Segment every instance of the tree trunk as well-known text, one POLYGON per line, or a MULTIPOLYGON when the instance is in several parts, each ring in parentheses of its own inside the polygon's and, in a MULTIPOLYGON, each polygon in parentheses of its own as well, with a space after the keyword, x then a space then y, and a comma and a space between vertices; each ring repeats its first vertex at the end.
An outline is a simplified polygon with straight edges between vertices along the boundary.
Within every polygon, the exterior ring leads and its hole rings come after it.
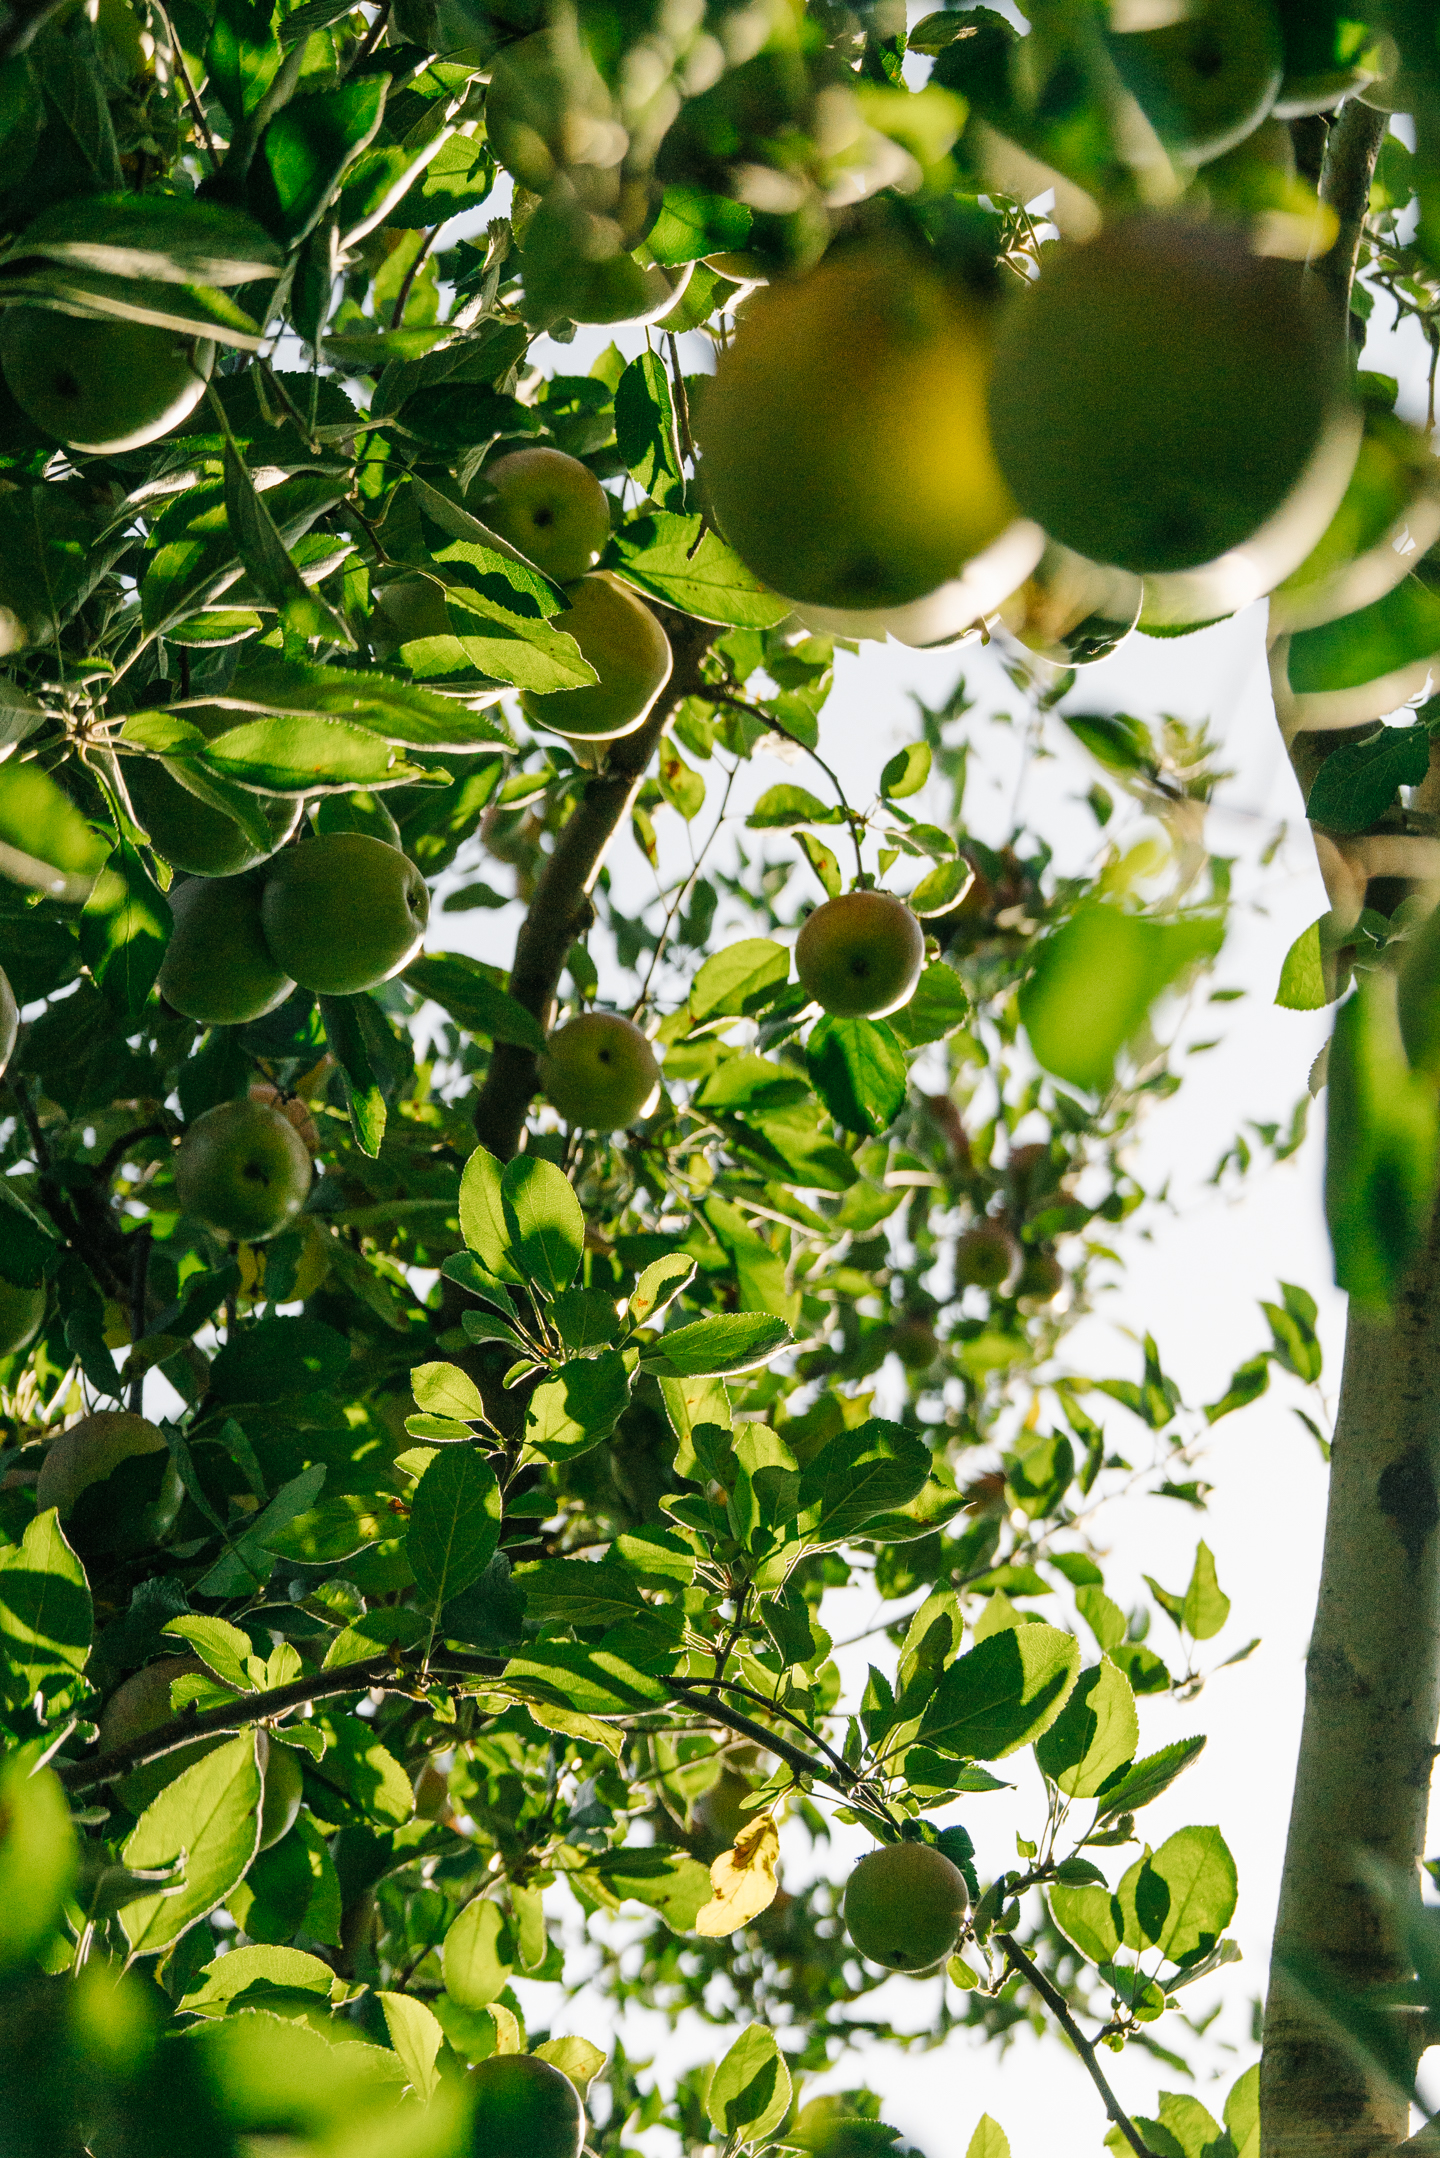
POLYGON ((1359 2067, 1286 1976, 1287 1956, 1319 1956, 1342 1983, 1356 1989, 1406 1978, 1411 1972, 1358 1873, 1362 1852, 1412 1872, 1423 1850, 1440 1694, 1440 1525, 1440 1219, 1438 1212, 1427 1246, 1402 1291, 1390 1324, 1351 1309, 1333 1454, 1322 1575, 1307 1668, 1306 1707, 1266 2009, 1261 2095, 1263 2158, 1378 2158, 1406 2140, 1409 2107, 1359 2067))

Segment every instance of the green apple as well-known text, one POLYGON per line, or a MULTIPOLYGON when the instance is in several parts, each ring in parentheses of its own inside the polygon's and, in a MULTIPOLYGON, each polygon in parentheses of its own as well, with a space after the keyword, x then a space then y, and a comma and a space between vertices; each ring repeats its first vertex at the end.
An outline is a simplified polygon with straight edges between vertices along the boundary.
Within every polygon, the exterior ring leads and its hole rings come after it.
POLYGON ((12 1283, 0 1276, 0 1356, 8 1356, 28 1347, 40 1331, 47 1310, 47 1291, 44 1284, 31 1288, 12 1283))
POLYGON ((1384 67, 1386 39, 1364 17, 1372 11, 1347 0, 1275 0, 1284 53, 1283 79, 1272 110, 1283 120, 1333 109, 1347 96, 1358 91, 1367 103, 1372 102, 1371 89, 1384 67))
POLYGON ((800 931, 795 948, 796 969, 802 988, 828 1013, 843 1017, 884 1017, 905 1005, 913 994, 924 963, 924 933, 917 918, 902 900, 883 892, 857 891, 826 901, 812 912, 800 931))
POLYGON ((7 307, 0 318, 0 365, 11 393, 29 419, 61 442, 83 454, 110 455, 152 443, 180 424, 204 394, 214 359, 214 345, 177 331, 114 318, 90 319, 44 307, 7 307))
POLYGON ((854 1945, 866 1959, 894 1971, 924 1971, 952 1954, 970 1905, 964 1875, 941 1851, 920 1843, 902 1842, 883 1846, 861 1858, 848 1879, 843 1900, 843 1921, 854 1945))
POLYGON ((1016 1287, 1016 1296, 1041 1305, 1053 1302, 1066 1286, 1065 1270, 1053 1252, 1042 1247, 1029 1247, 1026 1251, 1024 1262, 1016 1287))
POLYGON ((527 692, 520 701, 531 722, 569 738, 604 740, 629 734, 644 723, 671 674, 672 654, 668 639, 657 618, 632 591, 607 573, 591 573, 569 589, 570 611, 552 618, 552 626, 572 636, 599 678, 594 685, 543 693, 527 692))
POLYGON ((157 981, 160 993, 173 1008, 202 1025, 235 1025, 252 1021, 273 1010, 291 994, 296 984, 275 965, 262 930, 260 885, 250 877, 196 877, 173 884, 169 897, 174 925, 157 981))
POLYGON ((85 1488, 107 1478, 122 1461, 133 1456, 168 1451, 163 1433, 143 1416, 127 1411, 100 1411, 66 1428, 49 1446, 40 1470, 36 1492, 37 1509, 56 1507, 64 1520, 85 1488))
POLYGON ((549 447, 536 446, 509 452, 482 469, 477 487, 470 492, 469 504, 484 523, 560 584, 571 584, 595 568, 611 536, 609 499, 590 469, 574 457, 549 447))
POLYGON ((538 1067, 542 1091, 563 1120, 582 1129, 606 1132, 628 1127, 652 1109, 660 1088, 660 1069, 650 1043, 639 1027, 621 1015, 589 1011, 568 1022, 551 1035, 538 1067))
POLYGON ((373 644, 382 649, 391 649, 422 640, 456 635, 445 603, 443 586, 427 575, 409 574, 395 578, 377 591, 369 635, 373 644))
POLYGON ((182 1209, 224 1234, 252 1242, 264 1241, 282 1229, 302 1209, 312 1181, 312 1162, 307 1148, 288 1120, 266 1104, 247 1099, 223 1102, 204 1112, 188 1126, 175 1159, 175 1185, 182 1209))
POLYGON ((0 1076, 7 1069, 18 1039, 19 1011, 8 976, 0 969, 0 1076))
POLYGON ((992 346, 990 310, 909 244, 887 239, 836 248, 806 277, 770 286, 749 298, 695 414, 703 487, 723 535, 755 574, 792 600, 828 608, 871 609, 900 606, 936 590, 997 539, 1015 517, 1015 505, 991 451, 985 409, 992 346))
POLYGON ((1283 56, 1281 37, 1270 0, 1190 0, 1174 20, 1160 27, 1112 32, 1106 41, 1118 73, 1168 149, 1186 163, 1197 164, 1227 152, 1252 132, 1271 109, 1282 80, 1283 56))
POLYGON ((367 990, 398 973, 419 951, 429 917, 429 893, 420 871, 400 850, 366 833, 338 832, 308 840, 282 853, 265 877, 262 900, 263 931, 273 959, 302 986, 322 995, 351 995, 367 990))
POLYGON ((1187 218, 1145 215, 1120 219, 1087 244, 1048 249, 1042 275, 1013 301, 1001 331, 990 391, 990 418, 997 455, 1022 507, 1062 544, 1093 560, 1147 574, 1196 568, 1245 545, 1285 503, 1320 446, 1341 398, 1340 342, 1300 264, 1252 255, 1240 230, 1187 218))
MULTIPOLYGON (((101 1711, 99 1722, 99 1751, 105 1755, 162 1727, 176 1713, 171 1705, 170 1688, 173 1680, 208 1672, 208 1668, 197 1655, 166 1656, 143 1667, 121 1683, 101 1711)), ((219 1736, 196 1741, 165 1755, 126 1776, 115 1787, 129 1811, 139 1815, 168 1783, 226 1740, 219 1736)))
POLYGON ((584 2142, 584 2114, 576 2087, 558 2068, 532 2054, 493 2054, 469 2074, 474 2103, 470 2149, 474 2158, 579 2158, 584 2142))
POLYGON ((303 1767, 295 1749, 283 1743, 275 1743, 268 1746, 268 1757, 265 1763, 259 1846, 260 1851, 268 1849, 288 1833, 298 1816, 303 1798, 303 1767))
POLYGON ((1002 1290, 1014 1275, 1021 1261, 1020 1247, 1011 1232, 999 1221, 986 1220, 968 1229, 957 1239, 953 1256, 954 1277, 958 1286, 978 1286, 991 1291, 1002 1290))
MULTIPOLYGON (((191 791, 184 781, 185 766, 178 760, 135 757, 126 759, 123 774, 133 808, 155 851, 175 869, 195 876, 230 877, 268 858, 293 834, 301 813, 301 798, 254 795, 251 800, 271 833, 271 844, 260 850, 232 817, 191 791)), ((225 715, 227 725, 234 726, 244 715, 231 711, 225 715)), ((194 723, 195 713, 188 711, 181 716, 194 723)))

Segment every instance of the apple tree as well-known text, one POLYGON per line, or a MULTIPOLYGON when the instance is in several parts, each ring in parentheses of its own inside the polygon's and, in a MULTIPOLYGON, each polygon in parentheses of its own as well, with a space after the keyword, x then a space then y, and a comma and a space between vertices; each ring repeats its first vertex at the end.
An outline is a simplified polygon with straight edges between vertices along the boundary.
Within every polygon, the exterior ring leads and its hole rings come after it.
MULTIPOLYGON (((1440 1164, 1430 705, 1440 630, 1440 484, 1426 440, 1355 356, 1373 306, 1414 318, 1440 353, 1440 46, 1423 0, 1197 0, 1169 9, 1039 0, 1024 28, 987 8, 712 0, 700 7, 437 0, 39 0, 0 25, 0 1147, 0 1713, 0 2124, 14 2153, 623 2158, 651 2130, 682 2151, 856 2153, 896 2142, 871 2092, 805 2093, 859 2041, 897 2039, 880 1987, 924 1978, 928 2043, 1052 2030, 1090 2076, 1094 2143, 1147 2158, 1360 2158, 1399 2147, 1440 1993, 1416 1881, 1437 1716, 1434 1195, 1440 1164), (1104 1508, 1121 1493, 1204 1512, 1203 1437, 1270 1383, 1319 1377, 1314 1300, 1291 1284, 1219 1401, 1186 1405, 1153 1339, 1110 1378, 1084 1370, 1069 1344, 1149 1202, 1126 1157, 1147 1102, 1176 1090, 1167 1014, 1203 984, 1225 937, 1230 865, 1204 845, 1215 752, 1203 730, 1085 708, 1082 671, 1132 635, 1169 638, 1267 604, 1275 700, 1332 903, 1287 959, 1280 1002, 1340 1006, 1329 1064, 1327 1189, 1339 1280, 1354 1300, 1320 1613, 1264 2048, 1212 2113, 1183 2090, 1127 2113, 1105 2067, 1126 2046, 1183 2080, 1225 1965, 1239 1885, 1221 1823, 1147 1841, 1144 1816, 1205 1743, 1142 1744, 1146 1696, 1188 1698, 1245 1649, 1200 1530, 1189 1580, 1126 1610, 1106 1591, 1104 1508), (983 834, 966 786, 984 741, 964 679, 848 792, 826 698, 861 639, 999 645, 1033 744, 1064 733, 1093 763, 1094 861, 1065 875, 1043 830, 983 834), (711 2067, 656 2079, 623 2044, 630 2003, 720 2025, 711 2067), (858 1587, 883 1608, 862 1678, 837 1631, 858 1587), (1018 1862, 982 1877, 969 1826, 1003 1812, 1018 1862), (873 1839, 847 1882, 824 1859, 832 1821, 873 1839), (524 911, 507 967, 486 917, 514 898, 524 911), (598 2038, 551 2034, 577 1992, 598 2038)), ((971 2158, 1009 2150, 987 2117, 971 2158)))

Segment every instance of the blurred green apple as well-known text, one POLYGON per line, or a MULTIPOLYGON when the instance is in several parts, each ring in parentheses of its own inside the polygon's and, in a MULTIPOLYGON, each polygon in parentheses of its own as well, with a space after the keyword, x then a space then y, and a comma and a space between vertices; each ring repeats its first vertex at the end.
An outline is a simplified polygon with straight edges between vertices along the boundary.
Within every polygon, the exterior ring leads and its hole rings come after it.
MULTIPOLYGON (((99 1721, 99 1749, 105 1755, 162 1727, 175 1714, 169 1693, 173 1680, 209 1671, 198 1655, 168 1655, 143 1667, 122 1682, 103 1707, 99 1721)), ((209 1752, 225 1742, 223 1736, 196 1741, 163 1756, 126 1776, 115 1788, 131 1813, 139 1814, 167 1784, 209 1752)))
MULTIPOLYGON (((1191 0, 1172 21, 1159 27, 1112 31, 1106 42, 1118 72, 1166 146, 1187 163, 1197 164, 1222 154, 1247 137, 1269 113, 1281 83, 1284 57, 1279 29, 1270 0, 1191 0)), ((1112 22, 1124 23, 1130 9, 1129 0, 1112 8, 1112 22)))
POLYGON ((128 1411, 100 1411, 66 1428, 50 1445, 40 1469, 36 1492, 37 1509, 56 1507, 64 1520, 84 1489, 107 1478, 122 1461, 136 1455, 168 1452, 162 1431, 142 1416, 128 1411))
POLYGON ((296 984, 279 969, 271 955, 262 930, 260 885, 250 877, 198 877, 175 883, 169 895, 174 926, 156 984, 162 996, 177 1011, 204 1025, 235 1025, 252 1021, 277 1008, 292 992, 296 984))
POLYGON ((954 1252, 954 1275, 958 1286, 977 1286, 989 1290, 999 1290, 1012 1280, 1021 1263, 1021 1248, 1011 1232, 999 1221, 985 1220, 968 1229, 957 1239, 954 1252))
POLYGON ((540 1082, 546 1096, 563 1120, 584 1130, 607 1132, 628 1127, 649 1111, 658 1093, 661 1074, 651 1044, 639 1027, 622 1015, 588 1011, 552 1033, 540 1062, 540 1082))
POLYGON ((262 904, 264 935, 274 961, 304 987, 322 995, 350 995, 364 991, 399 972, 418 952, 429 918, 429 893, 418 868, 398 849, 366 833, 340 832, 318 837, 286 850, 273 864, 264 881, 262 904))
POLYGON ((901 1008, 913 994, 924 963, 924 933, 917 918, 903 901, 883 892, 857 891, 826 901, 810 914, 798 935, 795 951, 797 973, 802 987, 828 1013, 842 1017, 883 1017, 901 1008))
POLYGON ((0 365, 11 393, 29 419, 67 446, 90 455, 117 454, 155 441, 180 424, 204 394, 214 359, 214 345, 177 331, 114 318, 87 319, 46 307, 7 307, 0 319, 0 365))
POLYGON ((297 1752, 289 1744, 270 1744, 265 1764, 259 1850, 267 1850, 287 1834, 298 1816, 303 1797, 303 1768, 297 1752))
POLYGON ((182 1208, 220 1232, 252 1242, 263 1241, 281 1230, 302 1208, 312 1183, 311 1156, 290 1122, 269 1105, 246 1099, 223 1102, 204 1112, 187 1129, 175 1159, 175 1186, 182 1208))
POLYGON ((532 2054, 493 2054, 470 2073, 468 2080, 475 2096, 470 2148, 475 2158, 580 2158, 584 2140, 584 2114, 576 2087, 558 2068, 532 2054))
MULTIPOLYGON (((149 836, 153 849, 174 868, 194 876, 229 877, 266 859, 292 835, 301 815, 301 798, 253 794, 251 800, 272 835, 271 844, 261 851, 233 818, 189 789, 184 761, 149 757, 128 757, 122 772, 135 814, 149 836)), ((218 706, 188 708, 178 715, 210 737, 242 722, 246 714, 218 706)))
POLYGON ((596 684, 545 693, 526 693, 520 701, 531 722, 570 738, 606 740, 628 734, 643 724, 671 673, 672 656, 668 638, 656 617, 635 594, 608 573, 591 573, 569 589, 570 611, 552 618, 552 626, 571 635, 599 678, 596 684))
POLYGON ((589 468, 575 458, 551 447, 537 446, 511 451, 483 469, 468 504, 490 529, 509 542, 546 574, 562 584, 571 584, 595 568, 611 536, 608 496, 589 468))

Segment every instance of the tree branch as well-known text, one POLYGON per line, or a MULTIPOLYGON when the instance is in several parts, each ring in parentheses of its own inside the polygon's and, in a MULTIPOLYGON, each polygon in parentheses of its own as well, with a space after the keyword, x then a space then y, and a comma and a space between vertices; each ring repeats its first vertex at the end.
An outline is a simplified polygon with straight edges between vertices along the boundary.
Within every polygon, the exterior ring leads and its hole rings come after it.
POLYGON ((1312 265, 1312 272, 1326 288, 1341 324, 1347 326, 1351 295, 1376 159, 1389 125, 1389 116, 1352 97, 1343 105, 1329 131, 1319 185, 1320 200, 1335 212, 1340 226, 1333 246, 1312 265))
POLYGON ((808 1777, 829 1787, 846 1791, 846 1786, 838 1783, 835 1774, 824 1761, 816 1759, 741 1712, 732 1708, 716 1694, 698 1690, 702 1682, 675 1680, 669 1682, 671 1691, 689 1707, 701 1709, 714 1720, 780 1758, 797 1774, 808 1777))
POLYGON ((1020 1971, 1053 2014, 1078 2054, 1103 2102, 1109 2119, 1120 2131, 1138 2158, 1154 2158, 1131 2120, 1119 2103, 1099 2064, 1095 2046, 1082 2032, 1063 1997, 1010 1934, 996 1934, 996 1939, 1009 1961, 1020 1971))
MULTIPOLYGON (((611 744, 604 769, 587 782, 582 799, 563 828, 541 872, 527 916, 518 935, 508 991, 548 1031, 560 977, 609 846, 631 808, 651 758, 681 703, 706 689, 698 665, 721 629, 649 602, 667 630, 675 663, 668 687, 643 727, 611 744)), ((474 1120, 478 1140, 500 1159, 509 1159, 519 1147, 529 1105, 537 1089, 537 1053, 513 1044, 495 1043, 488 1074, 478 1094, 474 1120)))

